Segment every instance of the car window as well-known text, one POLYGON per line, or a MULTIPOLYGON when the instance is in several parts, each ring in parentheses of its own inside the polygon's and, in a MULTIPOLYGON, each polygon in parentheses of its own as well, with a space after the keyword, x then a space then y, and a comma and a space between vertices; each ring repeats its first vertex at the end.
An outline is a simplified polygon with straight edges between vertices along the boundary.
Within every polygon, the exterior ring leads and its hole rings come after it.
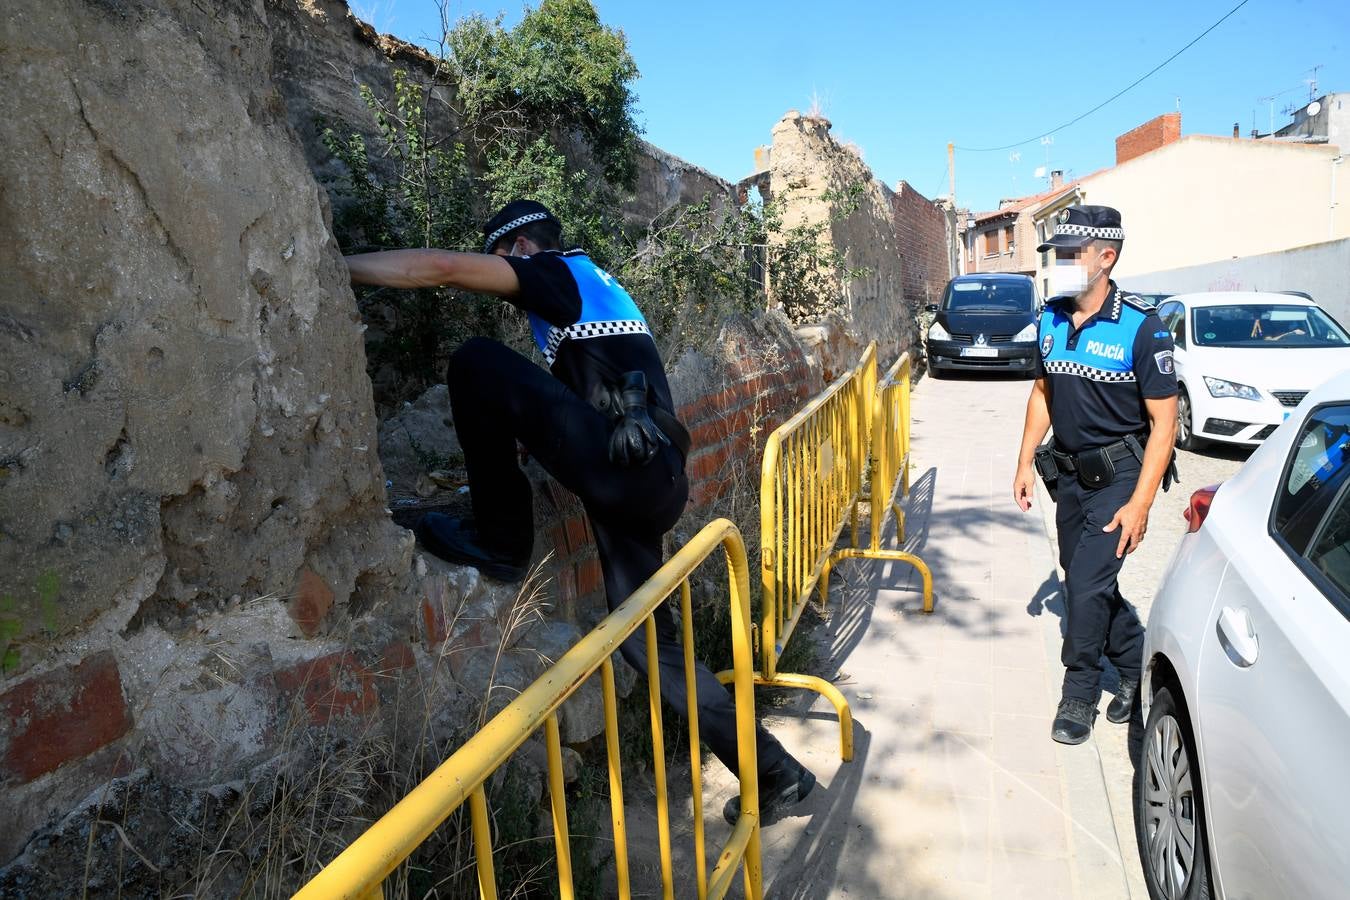
POLYGON ((1329 316, 1316 306, 1254 303, 1217 306, 1201 306, 1194 309, 1195 344, 1219 347, 1285 348, 1294 347, 1350 347, 1350 336, 1329 316))
POLYGON ((1030 313, 1035 309, 1035 291, 1031 280, 974 280, 952 281, 944 298, 943 309, 950 312, 1030 313))
POLYGON ((1324 518, 1307 554, 1307 558, 1312 565, 1331 582, 1342 595, 1350 598, 1350 489, 1350 480, 1346 480, 1340 488, 1329 512, 1324 518))
POLYGON ((1301 555, 1307 551, 1335 498, 1350 477, 1350 405, 1322 407, 1313 412, 1303 426, 1277 494, 1272 523, 1275 533, 1281 537, 1293 553, 1301 555))

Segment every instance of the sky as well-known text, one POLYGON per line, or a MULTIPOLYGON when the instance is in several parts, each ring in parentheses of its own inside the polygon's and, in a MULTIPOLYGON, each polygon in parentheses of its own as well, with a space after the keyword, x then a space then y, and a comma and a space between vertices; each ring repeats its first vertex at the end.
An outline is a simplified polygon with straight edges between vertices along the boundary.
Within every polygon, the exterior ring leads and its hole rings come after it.
MULTIPOLYGON (((788 110, 818 107, 832 123, 835 137, 856 144, 876 176, 891 186, 904 179, 929 199, 949 194, 947 143, 954 142, 957 205, 975 210, 995 209, 1000 199, 1036 193, 1048 187, 1036 168, 1065 169, 1067 180, 1114 164, 1114 138, 1156 116, 1181 109, 1183 134, 1231 135, 1236 122, 1245 136, 1254 126, 1263 131, 1289 122, 1284 108, 1308 103, 1311 78, 1319 94, 1350 90, 1350 0, 1250 0, 1196 44, 1128 92, 1078 123, 1015 149, 975 152, 1036 137, 1088 111, 1161 63, 1226 16, 1241 0, 1137 0, 1133 3, 1071 4, 1026 0, 947 2, 813 2, 593 0, 604 24, 622 30, 639 69, 637 115, 645 140, 731 181, 752 174, 754 148, 771 142, 771 128, 788 110)), ((352 0, 353 11, 379 29, 415 43, 433 43, 440 21, 436 0, 352 0)), ((520 0, 449 0, 451 16, 504 13, 507 26, 518 21, 525 6, 520 0)))

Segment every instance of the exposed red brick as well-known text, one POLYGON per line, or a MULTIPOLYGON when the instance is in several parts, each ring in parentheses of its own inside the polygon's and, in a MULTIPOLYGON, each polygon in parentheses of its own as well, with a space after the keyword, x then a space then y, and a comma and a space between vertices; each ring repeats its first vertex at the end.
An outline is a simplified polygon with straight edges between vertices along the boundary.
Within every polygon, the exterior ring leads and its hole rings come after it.
POLYGON ((568 551, 574 553, 592 544, 592 538, 588 523, 584 515, 577 515, 565 520, 564 525, 566 530, 568 551))
POLYGON ((702 509, 723 496, 730 487, 732 483, 730 479, 709 479, 696 485, 691 488, 689 503, 690 509, 702 509))
POLYGON ((569 565, 562 568, 558 575, 558 581, 559 599, 562 604, 573 604, 578 596, 575 569, 569 565))
POLYGON ((124 696, 116 659, 111 652, 103 651, 90 656, 75 666, 68 666, 31 678, 0 694, 0 736, 0 745, 4 751, 0 763, 0 777, 27 782, 56 769, 64 764, 84 757, 128 733, 132 726, 132 718, 124 696))
POLYGON ((1177 111, 1161 115, 1116 138, 1116 165, 1120 164, 1179 140, 1181 133, 1181 113, 1177 111))
POLYGON ((554 551, 555 555, 565 555, 568 551, 568 545, 565 528, 563 526, 562 522, 557 522, 550 526, 548 531, 550 544, 550 548, 554 551))
POLYGON ((723 444, 716 447, 708 448, 694 453, 686 466, 686 472, 691 482, 699 483, 719 473, 725 465, 731 454, 729 445, 723 444))
POLYGON ((386 673, 414 667, 416 662, 412 649, 405 641, 397 640, 389 644, 384 650, 381 655, 378 674, 386 673))
POLYGON ((444 642, 448 635, 447 613, 449 597, 449 585, 444 577, 433 577, 425 580, 426 592, 421 604, 421 609, 423 624, 423 642, 428 649, 432 649, 444 642))
POLYGON ((274 680, 279 693, 285 702, 289 703, 297 699, 303 703, 313 724, 324 725, 336 717, 367 714, 377 710, 379 702, 372 673, 361 665, 352 652, 340 651, 296 664, 274 672, 274 680))
POLYGON ((902 263, 902 294, 912 305, 938 301, 948 278, 951 261, 949 256, 947 215, 942 209, 905 182, 901 181, 892 197, 892 209, 898 250, 902 263))
POLYGON ((307 567, 301 570, 295 597, 288 606, 291 617, 306 637, 313 637, 318 633, 325 617, 333 606, 334 600, 334 593, 327 583, 311 569, 307 567))
POLYGON ((598 558, 589 558, 577 565, 576 570, 576 580, 578 595, 583 598, 588 597, 604 589, 603 571, 598 558))

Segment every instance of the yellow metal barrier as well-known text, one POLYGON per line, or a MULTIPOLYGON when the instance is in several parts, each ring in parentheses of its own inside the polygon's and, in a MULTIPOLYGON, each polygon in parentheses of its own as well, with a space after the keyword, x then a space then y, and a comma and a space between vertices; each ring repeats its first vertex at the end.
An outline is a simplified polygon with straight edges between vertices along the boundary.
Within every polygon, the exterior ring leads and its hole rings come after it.
MULTIPOLYGON (((861 493, 863 468, 866 462, 866 438, 871 429, 869 402, 877 378, 875 344, 870 344, 859 363, 768 436, 761 469, 761 571, 763 603, 759 640, 761 666, 755 677, 756 684, 810 689, 830 700, 841 722, 841 756, 846 762, 853 756, 852 719, 847 699, 833 684, 819 677, 778 672, 778 662, 846 524, 851 527, 854 544, 857 537, 857 501, 861 493)), ((732 673, 719 673, 719 677, 729 681, 732 673)))
MULTIPOLYGON (((689 575, 721 545, 725 553, 729 574, 741 813, 709 877, 707 873, 702 806, 701 764, 697 716, 689 718, 696 871, 699 900, 724 898, 741 868, 747 897, 762 898, 753 682, 753 660, 746 551, 739 531, 726 519, 710 523, 644 584, 295 895, 302 900, 382 897, 382 881, 453 812, 469 801, 481 897, 495 900, 491 827, 483 784, 532 735, 544 727, 560 896, 566 900, 574 897, 557 710, 599 668, 602 680, 618 897, 631 897, 617 727, 617 703, 611 657, 625 639, 645 625, 648 661, 657 660, 654 610, 678 588, 680 592, 686 685, 690 710, 697 709, 689 575)), ((669 813, 665 779, 659 666, 648 665, 649 702, 653 736, 663 897, 673 897, 669 813)))
POLYGON ((871 494, 860 499, 870 501, 870 542, 867 548, 859 548, 855 529, 851 547, 834 552, 826 562, 821 578, 821 603, 826 603, 829 579, 834 563, 841 559, 860 558, 902 561, 913 565, 923 577, 924 612, 931 613, 933 609, 931 569, 918 557, 905 551, 882 549, 881 534, 888 509, 895 511, 899 541, 905 540, 905 523, 903 510, 895 500, 897 486, 902 498, 909 494, 910 428, 910 396, 911 362, 907 352, 896 361, 874 392, 872 408, 871 463, 871 494))
MULTIPOLYGON (((924 578, 924 611, 932 612, 931 573, 922 560, 910 553, 881 549, 881 533, 888 507, 895 510, 903 539, 903 511, 893 500, 897 481, 908 495, 910 358, 903 354, 878 385, 875 344, 871 344, 856 367, 841 377, 767 438, 763 459, 761 487, 761 525, 763 612, 759 633, 760 669, 755 676, 756 684, 811 689, 831 701, 839 718, 841 758, 847 762, 853 757, 852 718, 847 700, 833 684, 818 677, 778 672, 778 662, 813 591, 819 587, 822 606, 827 600, 829 578, 835 561, 855 556, 911 562, 924 578), (857 504, 871 501, 870 545, 859 548, 857 504), (873 490, 870 496, 862 494, 863 472, 870 458, 873 490), (850 527, 850 547, 834 550, 846 525, 850 527)), ((734 672, 725 672, 718 677, 730 682, 734 672)))

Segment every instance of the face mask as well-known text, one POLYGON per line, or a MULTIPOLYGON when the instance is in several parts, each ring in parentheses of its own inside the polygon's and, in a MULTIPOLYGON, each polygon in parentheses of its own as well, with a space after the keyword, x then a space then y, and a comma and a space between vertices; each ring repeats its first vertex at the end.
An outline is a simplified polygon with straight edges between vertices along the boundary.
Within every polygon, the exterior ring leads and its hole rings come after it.
POLYGON ((1055 297, 1068 296, 1076 297, 1086 290, 1090 282, 1086 268, 1082 264, 1075 263, 1071 264, 1056 264, 1049 272, 1049 282, 1050 294, 1055 297))

